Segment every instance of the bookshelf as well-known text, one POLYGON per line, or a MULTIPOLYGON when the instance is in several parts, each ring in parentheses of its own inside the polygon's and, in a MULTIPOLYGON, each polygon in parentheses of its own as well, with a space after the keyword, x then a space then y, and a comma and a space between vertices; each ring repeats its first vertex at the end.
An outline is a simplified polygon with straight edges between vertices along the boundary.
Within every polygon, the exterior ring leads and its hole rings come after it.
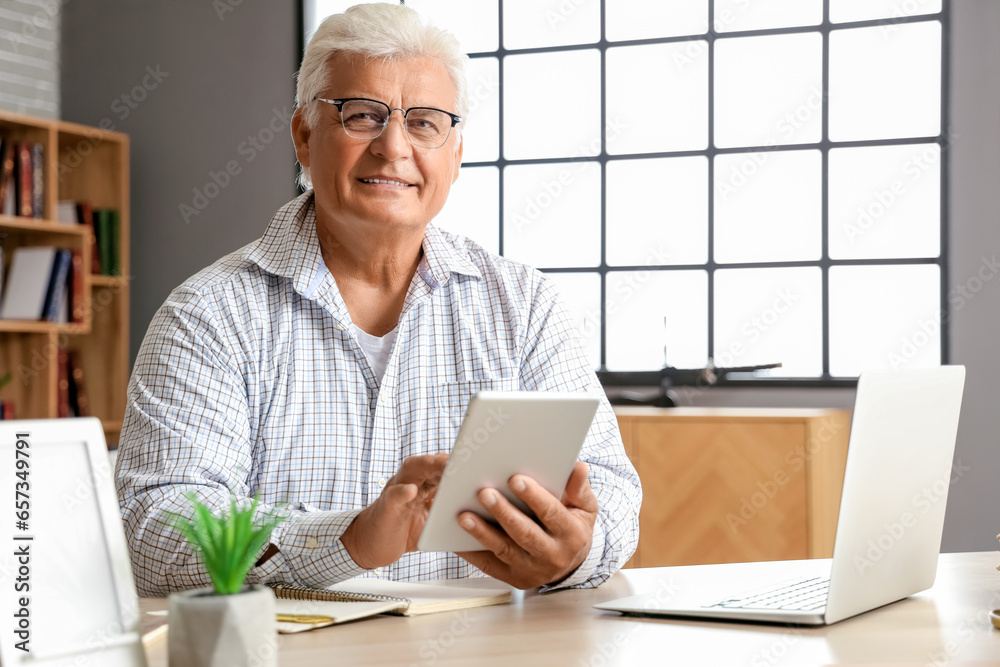
POLYGON ((43 145, 44 200, 41 218, 0 215, 0 232, 3 236, 4 267, 9 268, 15 248, 30 246, 53 246, 78 251, 82 259, 81 321, 72 323, 0 319, 0 377, 10 371, 12 380, 0 390, 0 401, 14 401, 16 419, 53 418, 59 414, 59 352, 73 352, 82 371, 90 415, 101 418, 109 445, 117 444, 124 415, 129 358, 129 174, 128 135, 78 124, 31 117, 0 111, 0 136, 15 142, 31 142, 43 145), (57 207, 60 200, 88 201, 94 209, 116 209, 119 213, 118 240, 120 276, 92 275, 91 264, 93 237, 89 226, 57 222, 57 207))

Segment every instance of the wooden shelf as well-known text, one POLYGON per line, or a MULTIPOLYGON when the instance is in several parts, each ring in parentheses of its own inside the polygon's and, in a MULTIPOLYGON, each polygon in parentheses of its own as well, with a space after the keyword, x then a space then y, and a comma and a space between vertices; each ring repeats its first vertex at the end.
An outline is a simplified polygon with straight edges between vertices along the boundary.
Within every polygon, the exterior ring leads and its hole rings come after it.
POLYGON ((123 425, 122 421, 110 420, 102 420, 102 427, 106 434, 111 433, 120 433, 122 429, 123 425))
POLYGON ((77 335, 82 334, 86 334, 90 332, 90 328, 82 324, 62 324, 44 321, 16 320, 8 320, 0 319, 0 332, 31 333, 61 333, 77 335))
POLYGON ((53 221, 30 218, 0 215, 0 230, 7 229, 41 233, 84 237, 89 233, 89 229, 81 225, 74 225, 53 221))
POLYGON ((29 141, 43 146, 44 219, 0 215, 2 249, 7 265, 17 247, 47 245, 80 251, 84 256, 83 323, 64 324, 36 321, 0 320, 0 376, 10 371, 16 379, 0 390, 0 400, 13 401, 18 419, 56 418, 58 414, 59 357, 63 351, 72 351, 82 369, 92 415, 101 419, 110 446, 117 442, 124 416, 129 365, 129 283, 127 277, 90 275, 90 258, 94 253, 92 231, 88 226, 68 224, 55 220, 59 200, 88 201, 94 209, 107 208, 119 211, 119 233, 120 269, 123 276, 129 276, 129 136, 98 128, 0 111, 0 136, 18 142, 29 141))
POLYGON ((93 274, 90 278, 92 285, 106 287, 120 287, 128 285, 128 278, 121 276, 113 276, 93 274))

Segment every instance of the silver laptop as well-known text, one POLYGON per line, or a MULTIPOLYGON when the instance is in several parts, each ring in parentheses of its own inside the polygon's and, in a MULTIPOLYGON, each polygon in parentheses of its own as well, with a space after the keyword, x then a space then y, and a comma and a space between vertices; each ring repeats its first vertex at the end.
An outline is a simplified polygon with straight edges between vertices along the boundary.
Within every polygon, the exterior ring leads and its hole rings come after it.
POLYGON ((94 418, 0 421, 0 497, 16 501, 13 508, 8 504, 0 561, 0 614, 5 621, 0 638, 0 661, 4 666, 65 667, 94 664, 103 667, 145 667, 146 661, 140 636, 138 602, 101 422, 94 418))
MULTIPOLYGON (((636 614, 813 625, 829 625, 927 589, 933 585, 941 541, 965 376, 964 366, 946 366, 929 369, 866 372, 859 377, 833 559, 788 562, 781 582, 759 582, 747 593, 747 582, 734 579, 725 594, 663 601, 650 592, 596 605, 600 609, 636 614)), ((712 565, 713 573, 725 577, 726 565, 712 565)))

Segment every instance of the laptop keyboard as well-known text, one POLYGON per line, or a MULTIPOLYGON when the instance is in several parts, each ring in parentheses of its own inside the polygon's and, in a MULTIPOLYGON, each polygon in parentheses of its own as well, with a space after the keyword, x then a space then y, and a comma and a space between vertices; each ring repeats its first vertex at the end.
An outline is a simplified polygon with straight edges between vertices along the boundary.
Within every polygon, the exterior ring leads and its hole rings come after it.
POLYGON ((829 579, 825 577, 814 577, 800 580, 767 590, 762 591, 740 598, 727 599, 708 606, 710 608, 721 608, 770 610, 811 611, 823 608, 826 602, 829 585, 829 579))

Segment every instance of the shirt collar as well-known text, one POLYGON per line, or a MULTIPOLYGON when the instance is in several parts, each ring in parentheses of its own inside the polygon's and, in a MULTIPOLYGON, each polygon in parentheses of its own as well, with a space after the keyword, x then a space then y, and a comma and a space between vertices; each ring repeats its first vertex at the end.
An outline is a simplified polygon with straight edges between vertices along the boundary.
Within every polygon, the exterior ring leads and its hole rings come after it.
MULTIPOLYGON (((279 209, 272 218, 264 235, 247 249, 245 258, 268 273, 289 278, 298 292, 310 299, 330 274, 323 260, 316 231, 315 203, 312 190, 309 190, 279 209)), ((422 278, 432 287, 445 284, 452 273, 481 278, 483 274, 462 250, 454 244, 448 236, 432 224, 428 224, 422 244, 424 255, 417 269, 422 278)))
POLYGON ((481 278, 483 274, 457 246, 440 230, 432 224, 428 224, 422 244, 424 255, 418 267, 418 271, 425 280, 433 287, 446 283, 452 273, 481 278))
POLYGON ((298 292, 310 299, 329 272, 323 260, 315 230, 315 210, 313 192, 309 190, 280 208, 272 218, 264 235, 247 249, 245 259, 257 265, 263 270, 274 275, 289 278, 298 292))

